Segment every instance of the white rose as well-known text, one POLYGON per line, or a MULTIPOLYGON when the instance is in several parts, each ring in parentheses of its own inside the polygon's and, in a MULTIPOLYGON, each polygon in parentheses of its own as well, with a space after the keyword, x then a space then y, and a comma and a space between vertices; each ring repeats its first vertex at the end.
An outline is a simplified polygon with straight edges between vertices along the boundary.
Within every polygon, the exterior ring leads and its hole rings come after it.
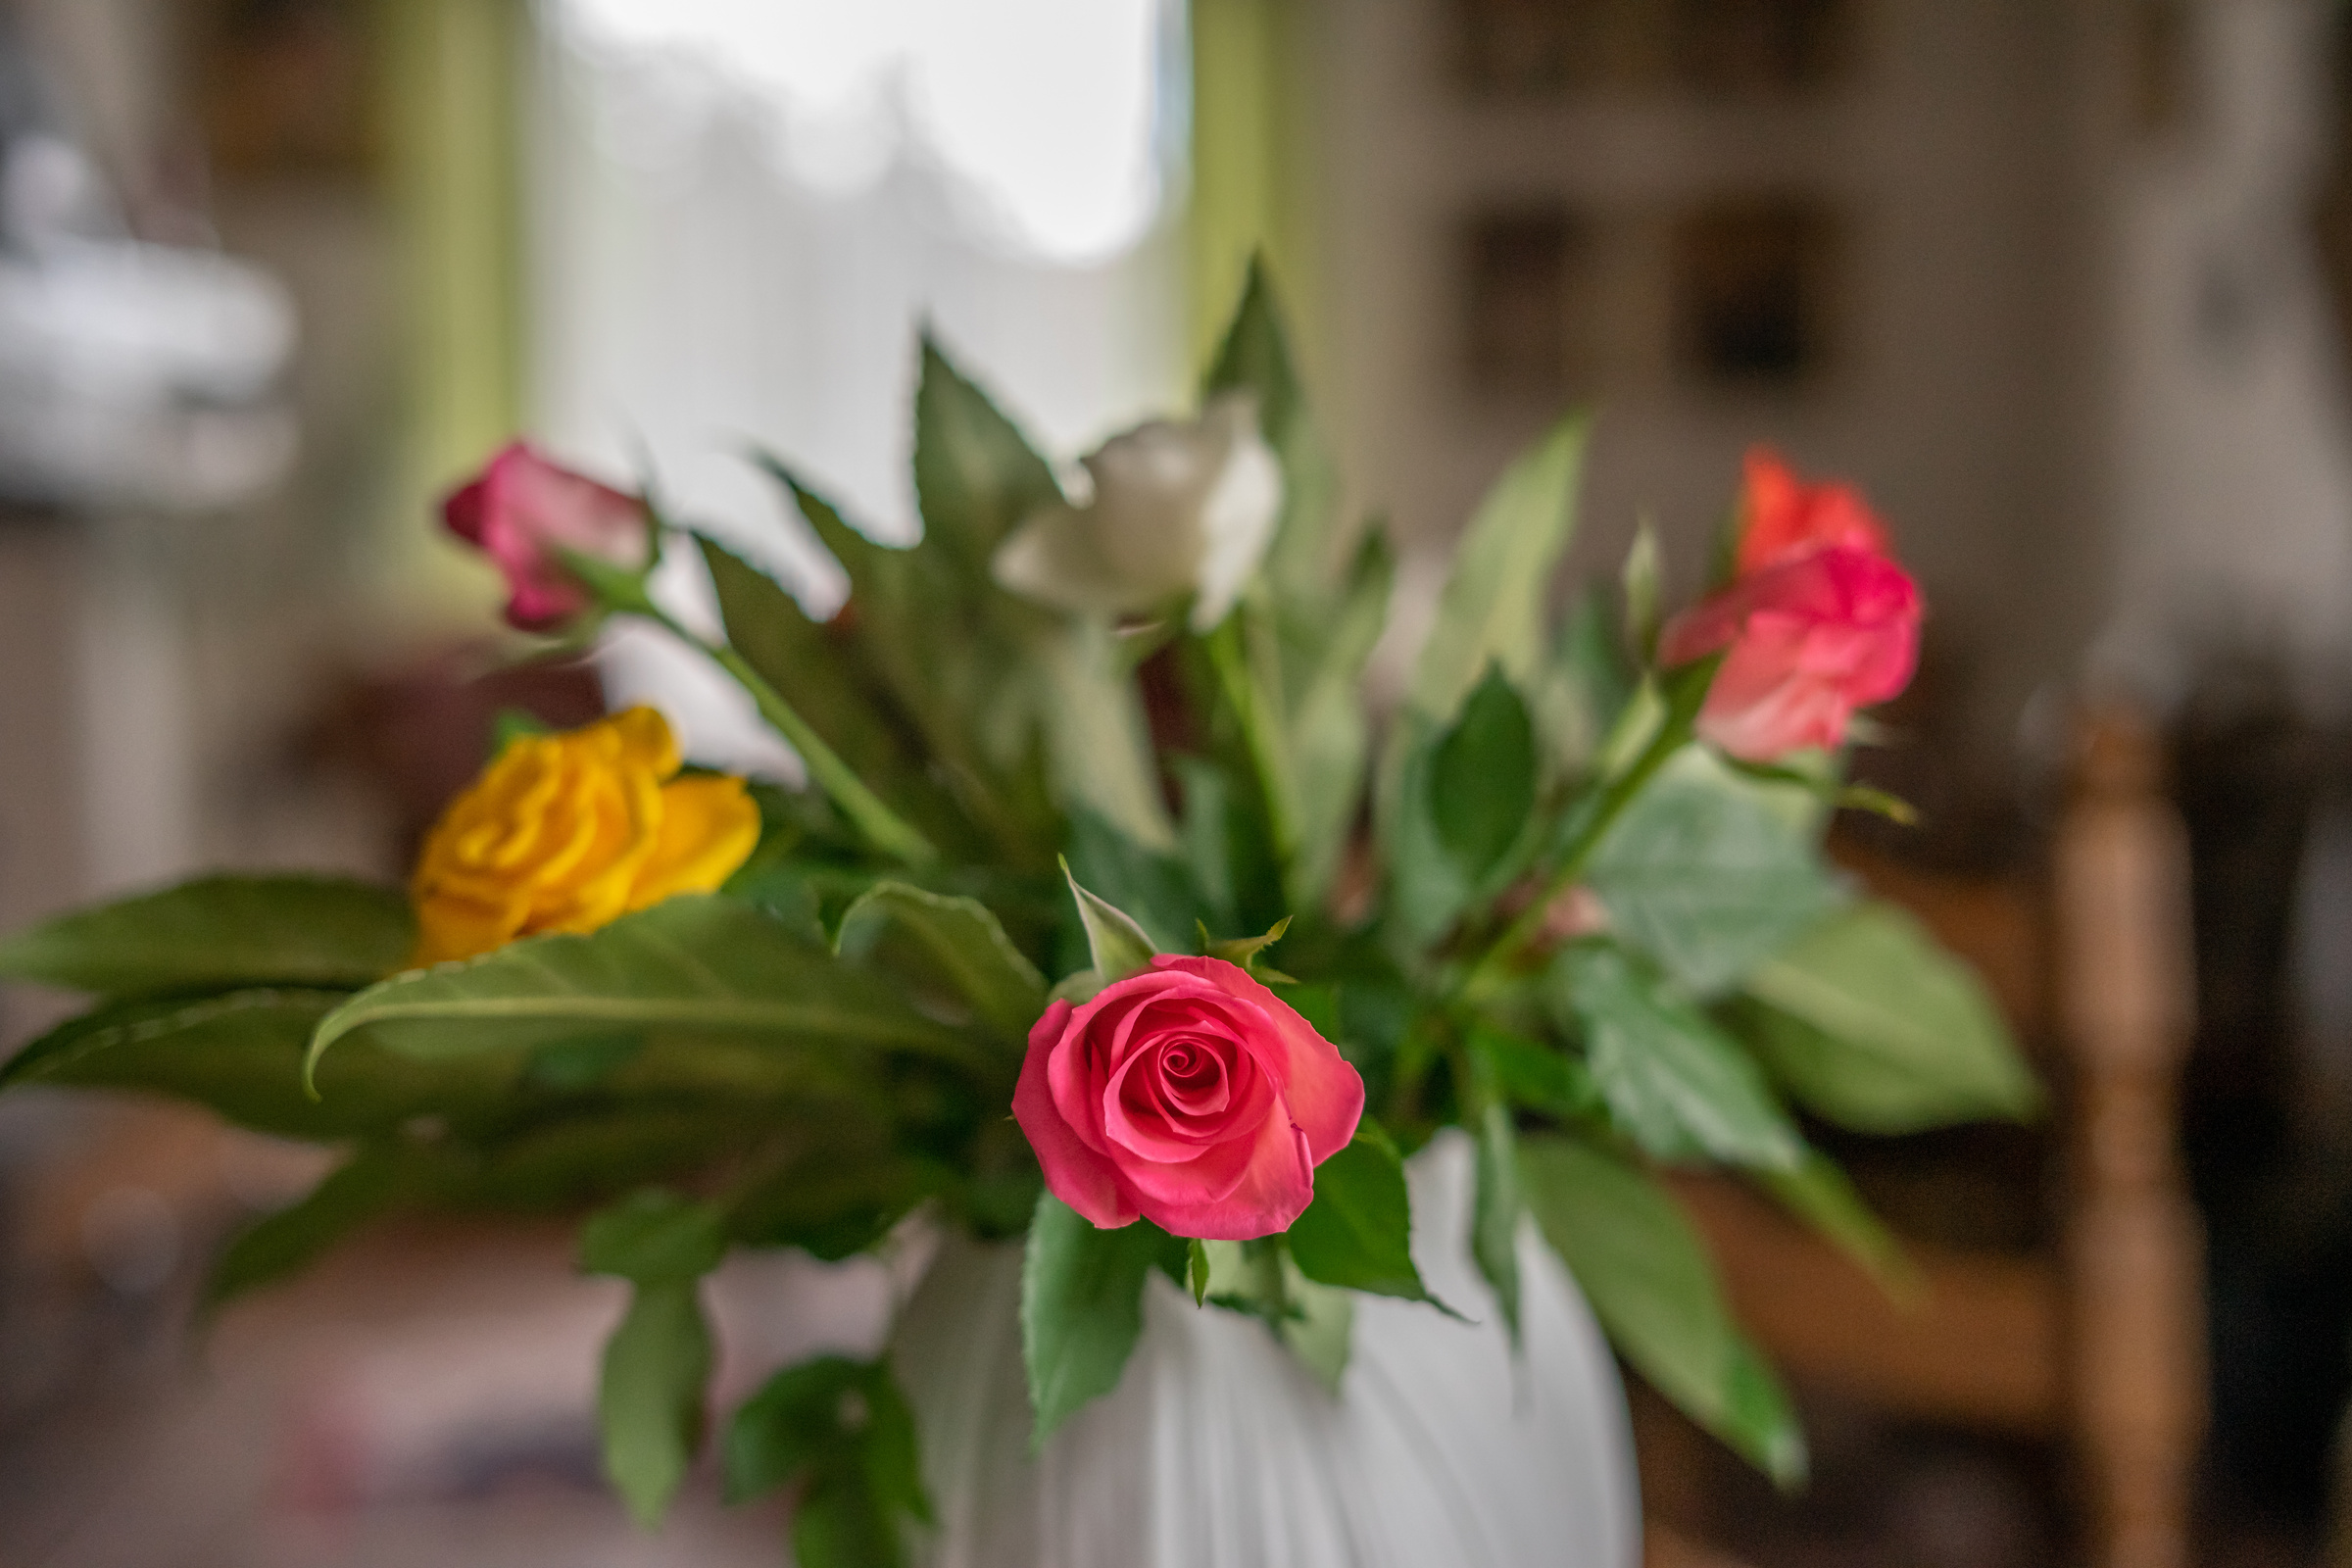
POLYGON ((1010 591, 1064 610, 1112 613, 1144 612, 1193 593, 1192 629, 1204 633, 1224 620, 1270 543, 1285 492, 1281 468, 1258 427, 1253 398, 1246 392, 1216 397, 1192 422, 1155 420, 1120 434, 1082 460, 1093 481, 1093 497, 1083 509, 1059 503, 1029 515, 1001 546, 992 564, 996 581, 1010 591))

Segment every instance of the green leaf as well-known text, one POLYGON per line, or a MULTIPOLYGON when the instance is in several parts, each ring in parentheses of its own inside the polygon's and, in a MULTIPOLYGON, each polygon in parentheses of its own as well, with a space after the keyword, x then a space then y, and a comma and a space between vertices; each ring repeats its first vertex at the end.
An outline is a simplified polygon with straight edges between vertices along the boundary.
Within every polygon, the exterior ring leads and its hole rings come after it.
POLYGON ((490 756, 494 760, 517 740, 546 735, 552 732, 551 726, 527 710, 510 707, 500 709, 493 717, 490 756))
POLYGON ((1263 567, 1268 580, 1285 598, 1312 598, 1324 588, 1332 567, 1333 541, 1331 527, 1337 485, 1335 468, 1313 425, 1269 274, 1261 258, 1252 258, 1238 308, 1203 382, 1203 399, 1228 391, 1247 390, 1255 396, 1261 432, 1282 462, 1285 481, 1284 508, 1263 567))
POLYGON ((1423 1301, 1432 1299, 1410 1256, 1410 1205, 1398 1152, 1387 1135, 1366 1117, 1352 1142, 1315 1169, 1313 1200, 1287 1233, 1291 1256, 1307 1279, 1326 1285, 1423 1301))
POLYGON ((881 882, 860 897, 844 915, 835 948, 856 947, 882 925, 902 934, 919 955, 922 964, 972 1006, 974 1013, 999 1035, 1019 1044, 1045 1009, 1047 987, 1034 965, 1015 948, 993 912, 975 899, 938 895, 900 882, 881 882))
POLYGON ((948 558, 878 541, 851 522, 831 500, 802 480, 794 468, 771 454, 760 453, 754 460, 786 488, 797 511, 849 578, 856 614, 848 628, 858 647, 873 656, 900 699, 917 707, 918 690, 909 689, 906 676, 916 672, 908 650, 896 660, 888 660, 887 634, 906 629, 926 610, 935 611, 969 597, 948 558), (881 624, 868 630, 867 617, 879 618, 881 624))
POLYGON ((840 1499, 874 1517, 860 1523, 860 1533, 891 1543, 893 1554, 887 1559, 855 1556, 831 1559, 853 1563, 897 1559, 894 1514, 928 1521, 932 1512, 920 1477, 918 1437, 913 1415, 886 1363, 828 1355, 777 1371, 737 1412, 728 1430, 723 1450, 724 1494, 729 1503, 741 1503, 801 1481, 813 1493, 830 1490, 851 1494, 840 1499))
POLYGON ((441 1155, 428 1170, 431 1200, 438 1206, 505 1212, 572 1212, 583 1203, 620 1196, 645 1184, 683 1180, 760 1145, 774 1136, 779 1107, 772 1103, 703 1101, 683 1103, 637 1102, 625 1095, 618 1108, 566 1108, 477 1140, 466 1149, 422 1152, 441 1155))
POLYGON ((1032 1446, 1035 1451, 1080 1407, 1114 1389, 1142 1329, 1142 1290, 1153 1266, 1183 1267, 1186 1248, 1144 1220, 1118 1230, 1100 1230, 1048 1192, 1040 1196, 1028 1239, 1022 1273, 1022 1340, 1034 1419, 1032 1446))
POLYGON ((1807 1467, 1802 1434, 1783 1393, 1730 1317, 1704 1248, 1680 1207, 1654 1180, 1581 1143, 1557 1136, 1525 1139, 1519 1154, 1527 1200, 1544 1234, 1575 1277, 1617 1348, 1667 1397, 1788 1488, 1801 1482, 1807 1467))
POLYGON ((1116 633, 1105 618, 1054 616, 1029 633, 1022 643, 1037 679, 1036 703, 1048 740, 1055 780, 1066 797, 1082 804, 1139 845, 1159 854, 1173 851, 1176 841, 1159 784, 1156 764, 1138 691, 1123 662, 1116 633))
POLYGON ((1646 662, 1651 656, 1657 639, 1660 617, 1662 558, 1654 526, 1646 516, 1642 519, 1622 568, 1626 630, 1639 657, 1646 662))
POLYGON ((1466 528, 1408 691, 1407 709, 1437 724, 1449 720, 1489 663, 1499 663, 1506 675, 1523 684, 1534 675, 1544 645, 1544 614, 1553 569, 1571 538, 1590 417, 1582 413, 1569 416, 1501 476, 1466 528))
POLYGON ((1881 815, 1903 826, 1916 825, 1918 810, 1899 798, 1869 786, 1848 786, 1840 779, 1838 759, 1817 750, 1805 750, 1791 753, 1778 762, 1758 762, 1722 754, 1719 760, 1736 774, 1767 785, 1784 786, 1811 798, 1815 808, 1798 813, 1797 819, 1810 830, 1818 831, 1831 808, 1855 809, 1881 815))
POLYGON ((1874 787, 1857 785, 1838 788, 1831 803, 1840 809, 1850 809, 1877 815, 1899 826, 1916 826, 1920 820, 1919 809, 1903 798, 1874 787))
POLYGON ((921 1473, 918 1429, 913 1413, 885 1363, 878 1363, 867 1391, 869 1420, 866 1429, 862 1468, 870 1491, 887 1506, 927 1524, 934 1520, 921 1473))
POLYGON ((642 1190, 587 1218, 580 1236, 580 1266, 585 1272, 617 1276, 643 1287, 693 1281, 716 1268, 725 1253, 728 1217, 712 1204, 694 1201, 662 1188, 642 1190))
POLYGON ((1065 1001, 1076 1006, 1090 1001, 1103 989, 1108 982, 1096 970, 1091 967, 1074 971, 1055 983, 1049 993, 1049 1003, 1065 1001))
POLYGON ((1585 1033, 1591 1077, 1608 1105, 1613 1121, 1647 1152, 1660 1159, 1709 1158, 1762 1168, 1792 1169, 1802 1157, 1803 1144, 1752 1059, 1697 1007, 1613 947, 1592 943, 1573 945, 1556 957, 1546 986, 1554 1015, 1585 1033))
POLYGON ((659 557, 660 535, 649 520, 647 534, 652 547, 642 565, 623 565, 589 552, 556 544, 551 552, 559 565, 588 590, 594 604, 574 617, 575 625, 606 613, 645 613, 650 610, 649 581, 659 557))
POLYGON ((1473 1260, 1494 1293, 1514 1348, 1518 1345, 1521 1329, 1521 1295, 1517 1236, 1523 1206, 1515 1126, 1508 1106, 1498 1098, 1491 1098, 1475 1122, 1476 1162, 1470 1241, 1473 1260))
POLYGON ((334 879, 285 875, 251 877, 213 876, 50 920, 0 942, 0 977, 124 999, 266 985, 350 987, 369 984, 405 964, 416 944, 415 924, 406 899, 393 889, 334 879))
POLYGON ((1291 1258, 1282 1259, 1291 1310, 1276 1327, 1279 1339, 1334 1398, 1338 1396, 1351 1350, 1353 1299, 1347 1290, 1319 1284, 1305 1277, 1291 1258))
POLYGON ((879 544, 847 522, 836 508, 774 459, 761 455, 760 463, 786 486, 800 514, 848 574, 853 588, 847 613, 836 621, 860 662, 911 721, 939 777, 973 823, 993 841, 1003 858, 1024 865, 1044 858, 1055 822, 1037 728, 1040 684, 1028 644, 1046 618, 959 561, 952 547, 901 549, 879 544))
POLYGON ((1721 993, 1821 919, 1839 900, 1806 838, 1772 808, 1756 788, 1734 778, 1695 748, 1685 750, 1627 808, 1594 856, 1588 879, 1620 935, 1657 959, 1670 973, 1703 997, 1721 993))
POLYGON ((734 1194, 729 1205, 728 1233, 741 1244, 762 1247, 797 1247, 825 1261, 841 1260, 876 1245, 908 1210, 943 1185, 940 1170, 894 1149, 888 1125, 835 1121, 794 1129, 798 1149, 734 1194))
POLYGON ((1279 942, 1291 924, 1291 917, 1285 916, 1266 932, 1258 937, 1220 940, 1211 938, 1204 923, 1198 927, 1202 955, 1231 962, 1250 970, 1255 970, 1258 957, 1266 949, 1279 942))
POLYGON ((1063 868, 1089 943, 1095 972, 1105 986, 1149 970, 1157 951, 1150 937, 1133 918, 1081 886, 1064 861, 1063 868))
POLYGON ((972 834, 950 798, 921 773, 921 760, 907 744, 896 702, 839 638, 809 618, 787 591, 715 541, 696 536, 715 590, 727 640, 759 675, 778 691, 859 778, 927 836, 945 845, 969 844, 972 834))
POLYGON ((1899 1244, 1854 1189, 1842 1170, 1819 1151, 1808 1150, 1801 1163, 1791 1170, 1759 1172, 1756 1179, 1790 1211, 1838 1248, 1899 1300, 1915 1299, 1925 1286, 1921 1276, 1899 1244))
POLYGON ((1808 1107, 1839 1125, 1876 1133, 1905 1133, 1984 1117, 2028 1118, 2039 1110, 2042 1095, 1981 982, 1965 964, 1945 952, 1906 913, 1886 904, 1869 902, 1834 916, 1751 974, 1746 990, 1769 1007, 1740 1009, 1740 1019, 1772 1071, 1808 1107))
POLYGON ((1349 1031, 1344 1020, 1339 987, 1327 983, 1307 984, 1274 977, 1266 982, 1275 996, 1298 1014, 1318 1034, 1337 1045, 1348 1038, 1349 1031))
POLYGON ((927 331, 922 339, 920 378, 916 392, 913 464, 915 487, 927 540, 938 542, 981 581, 987 580, 993 555, 1004 538, 1033 511, 1063 499, 1050 467, 986 392, 954 365, 927 331))
POLYGON ((688 1279, 637 1286, 626 1315, 608 1343, 603 1360, 599 1404, 605 1470, 639 1526, 651 1530, 661 1523, 700 1446, 704 1416, 704 1391, 712 1366, 712 1342, 698 1299, 698 1281, 688 1279))
POLYGON ((209 1311, 239 1297, 301 1271, 359 1228, 385 1212, 416 1189, 414 1164, 396 1148, 370 1148, 363 1150, 330 1173, 298 1202, 261 1218, 239 1233, 217 1257, 204 1286, 203 1304, 209 1311))
MULTIPOLYGON (((1238 922, 1248 814, 1241 809, 1233 784, 1222 767, 1203 759, 1179 755, 1169 759, 1170 769, 1179 782, 1182 808, 1178 829, 1178 852, 1204 907, 1195 920, 1203 927, 1212 916, 1220 927, 1238 922)), ((1257 844, 1257 859, 1270 860, 1271 849, 1257 844)))
POLYGON ((1566 1121, 1605 1115, 1606 1103, 1586 1065, 1549 1046, 1530 1041, 1483 1023, 1472 1029, 1467 1046, 1475 1058, 1479 1058, 1507 1102, 1566 1121))
POLYGON ((1212 1282, 1212 1265, 1206 1244, 1200 1239, 1189 1239, 1187 1243, 1187 1283, 1198 1307, 1204 1302, 1212 1282))
POLYGON ((818 1479, 804 1493, 794 1512, 791 1534, 795 1568, 898 1568, 905 1560, 905 1548, 894 1520, 877 1505, 871 1491, 858 1481, 828 1474, 818 1479))
POLYGON ((1183 952, 1208 909, 1185 860, 1157 852, 1129 837, 1113 825, 1082 806, 1071 811, 1068 835, 1068 870, 1101 899, 1130 916, 1158 952, 1183 952))
MULTIPOLYGON (((643 1035, 628 1030, 554 1042, 532 1051, 522 1076, 529 1087, 563 1093, 579 1093, 604 1083, 620 1067, 642 1056, 648 1045, 643 1035)), ((354 1048, 337 1054, 338 1061, 354 1048)))
POLYGON ((1547 751, 1571 777, 1592 771, 1606 736, 1632 697, 1636 686, 1608 621, 1597 585, 1592 585, 1570 602, 1541 676, 1530 690, 1530 704, 1547 751))
POLYGON ((983 1063, 972 1042, 917 1013, 885 978, 837 958, 753 906, 718 896, 684 896, 622 918, 589 936, 554 935, 527 939, 466 963, 403 975, 358 994, 321 1022, 310 1051, 314 1067, 335 1043, 363 1030, 385 1049, 424 1060, 445 1060, 494 1052, 520 1051, 560 1038, 630 1028, 655 1028, 676 1033, 753 1037, 769 1050, 826 1044, 867 1051, 900 1051, 965 1064, 983 1063))
POLYGON ((1464 704, 1458 719, 1439 743, 1429 767, 1430 805, 1439 839, 1472 883, 1483 882, 1526 829, 1535 802, 1538 779, 1534 730, 1528 710, 1497 664, 1492 665, 1464 704))
POLYGON ((1208 1268, 1230 1285, 1208 1297, 1209 1304, 1260 1319, 1274 1336, 1336 1397, 1351 1349, 1353 1299, 1348 1289, 1318 1283, 1304 1274, 1281 1238, 1271 1237, 1248 1242, 1214 1241, 1198 1244, 1208 1268))
POLYGON ((1364 795, 1369 735, 1362 682, 1367 662, 1387 623, 1396 563, 1384 535, 1376 528, 1363 539, 1349 567, 1337 612, 1316 615, 1307 636, 1317 655, 1303 683, 1289 701, 1285 736, 1291 752, 1297 844, 1285 891, 1290 907, 1321 907, 1336 875, 1364 795))
POLYGON ((333 1140, 395 1126, 415 1116, 484 1106, 506 1095, 517 1076, 514 1062, 419 1063, 359 1042, 320 1066, 318 1100, 304 1094, 302 1073, 306 1048, 318 1023, 347 999, 347 992, 263 989, 191 1000, 151 1000, 112 1004, 60 1025, 20 1051, 0 1071, 0 1089, 30 1085, 144 1091, 192 1101, 246 1128, 299 1138, 333 1140))
MULTIPOLYGON (((1592 771, 1598 780, 1614 784, 1630 775, 1635 765, 1671 728, 1688 737, 1689 725, 1676 725, 1678 716, 1694 719, 1698 705, 1678 715, 1677 707, 1668 698, 1659 679, 1644 674, 1635 685, 1601 738, 1598 750, 1592 759, 1592 771)), ((1667 679, 1697 683, 1685 672, 1703 669, 1710 681, 1719 661, 1708 661, 1671 672, 1667 679)), ((1668 764, 1668 772, 1678 765, 1686 766, 1679 755, 1668 764)))
POLYGON ((1391 744, 1395 749, 1394 786, 1383 793, 1381 829, 1388 879, 1385 906, 1401 934, 1415 947, 1426 947, 1449 930, 1476 893, 1472 876, 1442 837, 1436 816, 1434 772, 1440 738, 1429 723, 1409 713, 1400 715, 1391 744))

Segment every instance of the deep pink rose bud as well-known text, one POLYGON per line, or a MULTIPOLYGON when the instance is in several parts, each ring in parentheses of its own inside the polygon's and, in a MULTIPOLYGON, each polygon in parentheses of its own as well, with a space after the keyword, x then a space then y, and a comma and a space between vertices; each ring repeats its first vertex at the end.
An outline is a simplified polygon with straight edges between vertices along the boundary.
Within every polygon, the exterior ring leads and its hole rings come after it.
POLYGON ((611 488, 545 460, 524 443, 514 442, 496 453, 478 476, 445 500, 442 519, 453 534, 486 553, 505 575, 511 593, 505 615, 517 628, 536 631, 552 629, 581 612, 591 603, 588 591, 561 563, 559 548, 633 570, 642 569, 651 559, 651 517, 642 500, 611 488))
POLYGON ((1698 734, 1735 758, 1765 762, 1803 747, 1833 749, 1841 744, 1854 710, 1896 696, 1909 682, 1916 661, 1923 603, 1913 580, 1892 561, 1870 551, 1835 546, 1803 554, 1740 578, 1667 624, 1660 642, 1660 662, 1672 667, 1729 648, 1697 721, 1698 734))
POLYGON ((1012 1105, 1054 1196, 1101 1228, 1119 1228, 1143 1216, 1174 1235, 1206 1240, 1248 1240, 1285 1231, 1312 1201, 1314 1168, 1352 1141, 1363 1108, 1361 1076, 1303 1018, 1237 965, 1222 959, 1162 955, 1151 970, 1112 984, 1081 1006, 1057 1000, 1034 1027, 1012 1105))

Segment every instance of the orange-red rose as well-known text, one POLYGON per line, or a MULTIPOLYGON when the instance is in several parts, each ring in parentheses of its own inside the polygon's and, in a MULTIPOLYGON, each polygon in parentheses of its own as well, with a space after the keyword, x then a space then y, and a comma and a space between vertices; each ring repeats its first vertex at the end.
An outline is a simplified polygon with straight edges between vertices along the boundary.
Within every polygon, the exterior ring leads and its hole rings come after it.
POLYGON ((1745 454, 1738 568, 1743 576, 1823 548, 1845 548, 1883 556, 1889 554, 1888 533, 1855 487, 1841 482, 1804 483, 1769 448, 1755 447, 1745 454))
POLYGON ((1907 685, 1915 668, 1923 603, 1913 579, 1888 556, 1886 529, 1850 485, 1802 483, 1769 452, 1758 450, 1748 456, 1736 579, 1668 624, 1660 640, 1660 662, 1673 667, 1723 650, 1725 657, 1697 721, 1698 734, 1733 756, 1761 762, 1803 748, 1832 749, 1841 744, 1854 710, 1891 698, 1907 685))

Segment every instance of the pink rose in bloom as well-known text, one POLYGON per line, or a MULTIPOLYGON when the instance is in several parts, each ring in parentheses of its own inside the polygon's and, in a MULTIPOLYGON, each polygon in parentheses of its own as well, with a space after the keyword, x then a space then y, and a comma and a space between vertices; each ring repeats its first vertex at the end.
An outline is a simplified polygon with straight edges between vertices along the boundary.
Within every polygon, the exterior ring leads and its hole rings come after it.
POLYGON ((1752 447, 1745 456, 1738 569, 1742 577, 1775 564, 1827 547, 1846 547, 1882 556, 1890 554, 1886 530, 1852 485, 1836 482, 1805 484, 1769 448, 1752 447))
POLYGON ((1658 657, 1669 668, 1728 649, 1697 721, 1697 733, 1730 755, 1763 762, 1801 748, 1833 749, 1841 743, 1854 710, 1894 697, 1908 684, 1915 667, 1923 603, 1913 579, 1886 553, 1886 531, 1850 486, 1800 484, 1769 452, 1750 453, 1738 578, 1665 626, 1658 657))
POLYGON ((545 460, 524 443, 514 441, 496 454, 478 476, 445 500, 442 518, 452 533, 486 553, 505 574, 510 590, 506 618, 521 630, 547 630, 587 609, 590 593, 561 564, 558 548, 632 569, 643 568, 651 554, 650 516, 642 500, 608 487, 545 460))
POLYGON ((1240 967, 1222 959, 1162 955, 1151 970, 1112 984, 1081 1006, 1056 1000, 1034 1027, 1012 1106, 1054 1195, 1100 1228, 1120 1228, 1144 1216, 1174 1235, 1208 1240, 1248 1240, 1285 1231, 1312 1200, 1314 1168, 1352 1141, 1365 1101, 1361 1076, 1304 1019, 1240 967))

